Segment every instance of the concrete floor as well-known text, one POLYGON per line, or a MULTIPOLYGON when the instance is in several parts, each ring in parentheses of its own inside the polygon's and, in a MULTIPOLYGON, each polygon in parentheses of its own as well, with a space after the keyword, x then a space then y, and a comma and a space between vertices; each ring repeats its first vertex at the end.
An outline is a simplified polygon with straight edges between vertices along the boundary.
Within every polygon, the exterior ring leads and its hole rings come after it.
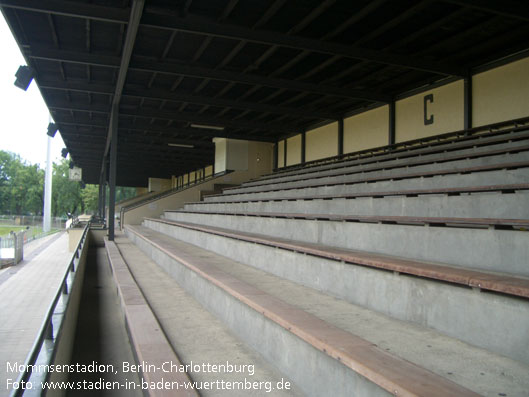
MULTIPOLYGON (((131 349, 115 287, 104 247, 91 246, 88 253, 83 290, 80 304, 77 328, 71 360, 71 364, 84 364, 88 365, 95 361, 99 364, 113 365, 117 373, 74 373, 70 376, 69 381, 81 382, 85 380, 95 382, 102 378, 106 381, 117 382, 123 385, 128 381, 141 383, 137 373, 123 373, 121 369, 124 362, 134 363, 134 357, 131 349)), ((137 397, 142 396, 141 390, 114 390, 78 390, 70 392, 69 396, 126 396, 137 397)))
POLYGON ((7 379, 15 380, 19 373, 8 373, 6 363, 14 363, 23 364, 33 345, 49 306, 55 295, 73 254, 68 251, 68 234, 60 233, 47 240, 45 245, 34 246, 33 254, 28 254, 25 260, 19 264, 5 269, 0 275, 0 395, 5 395, 7 388, 7 379))

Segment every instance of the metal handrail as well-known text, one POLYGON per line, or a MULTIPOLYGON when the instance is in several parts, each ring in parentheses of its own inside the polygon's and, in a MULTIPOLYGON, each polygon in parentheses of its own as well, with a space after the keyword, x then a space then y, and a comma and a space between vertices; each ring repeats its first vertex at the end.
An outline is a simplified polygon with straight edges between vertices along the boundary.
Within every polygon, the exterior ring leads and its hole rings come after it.
MULTIPOLYGON (((31 367, 34 366, 42 350, 42 346, 47 339, 53 341, 53 350, 49 360, 50 364, 52 362, 56 352, 56 343, 53 336, 53 326, 52 321, 55 310, 62 295, 70 295, 67 282, 69 274, 75 272, 75 259, 81 256, 80 252, 83 248, 87 233, 90 225, 86 224, 83 233, 70 262, 67 268, 53 300, 48 308, 46 316, 42 323, 37 337, 24 363, 24 371, 20 373, 16 381, 20 385, 24 382, 28 382, 32 374, 31 367)), ((21 397, 27 390, 20 387, 11 391, 10 397, 21 397)), ((57 338, 63 324, 62 320, 58 327, 57 338)), ((50 374, 46 373, 46 380, 50 374)), ((67 306, 69 299, 64 305, 67 306)), ((73 284, 74 280, 70 283, 73 284)))
POLYGON ((120 226, 123 222, 124 213, 130 210, 140 207, 149 203, 185 190, 191 187, 197 186, 201 184, 228 174, 232 173, 234 171, 228 170, 221 172, 217 173, 192 182, 188 182, 182 186, 161 192, 157 194, 147 197, 143 200, 134 203, 120 208, 120 226))

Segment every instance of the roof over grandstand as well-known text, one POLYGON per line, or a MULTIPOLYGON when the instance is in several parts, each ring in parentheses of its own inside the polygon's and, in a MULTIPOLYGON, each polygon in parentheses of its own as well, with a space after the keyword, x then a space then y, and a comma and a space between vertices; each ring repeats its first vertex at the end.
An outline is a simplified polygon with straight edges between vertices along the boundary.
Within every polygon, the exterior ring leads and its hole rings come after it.
POLYGON ((108 135, 113 104, 117 97, 119 134, 117 185, 144 186, 148 177, 168 178, 212 164, 214 155, 213 136, 274 142, 286 137, 367 109, 389 103, 418 90, 466 77, 511 59, 529 55, 529 12, 525 1, 461 0, 176 0, 149 0, 144 3, 129 0, 0 0, 0 6, 39 87, 75 164, 82 168, 85 183, 98 183, 104 157, 108 152, 108 135))

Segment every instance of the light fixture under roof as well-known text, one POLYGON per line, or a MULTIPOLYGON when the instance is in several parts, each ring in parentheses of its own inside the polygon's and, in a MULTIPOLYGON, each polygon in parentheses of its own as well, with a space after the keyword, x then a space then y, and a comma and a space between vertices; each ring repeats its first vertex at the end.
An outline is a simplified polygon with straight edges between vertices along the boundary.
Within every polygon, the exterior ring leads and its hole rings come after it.
POLYGON ((217 130, 221 131, 225 129, 225 127, 221 126, 216 126, 200 124, 194 124, 194 123, 189 125, 193 128, 199 128, 206 129, 217 130))
POLYGON ((188 144, 171 143, 168 143, 168 146, 176 147, 187 148, 194 148, 194 145, 188 144))

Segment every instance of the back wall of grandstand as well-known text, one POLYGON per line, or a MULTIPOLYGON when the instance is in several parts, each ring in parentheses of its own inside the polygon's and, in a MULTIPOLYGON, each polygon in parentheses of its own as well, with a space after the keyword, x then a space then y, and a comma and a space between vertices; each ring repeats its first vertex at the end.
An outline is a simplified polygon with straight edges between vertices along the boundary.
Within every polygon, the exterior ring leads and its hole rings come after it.
MULTIPOLYGON (((464 130, 464 81, 461 79, 396 100, 395 105, 395 142, 397 143, 460 130, 464 130)), ((474 74, 472 78, 472 127, 476 127, 529 116, 529 58, 524 58, 507 64, 474 74)), ((310 161, 339 155, 339 122, 333 122, 305 132, 305 152, 303 157, 303 140, 301 132, 277 143, 278 168, 299 164, 304 160, 310 161)), ((389 105, 385 105, 348 117, 344 119, 343 140, 343 152, 348 153, 383 146, 389 144, 389 105)))

